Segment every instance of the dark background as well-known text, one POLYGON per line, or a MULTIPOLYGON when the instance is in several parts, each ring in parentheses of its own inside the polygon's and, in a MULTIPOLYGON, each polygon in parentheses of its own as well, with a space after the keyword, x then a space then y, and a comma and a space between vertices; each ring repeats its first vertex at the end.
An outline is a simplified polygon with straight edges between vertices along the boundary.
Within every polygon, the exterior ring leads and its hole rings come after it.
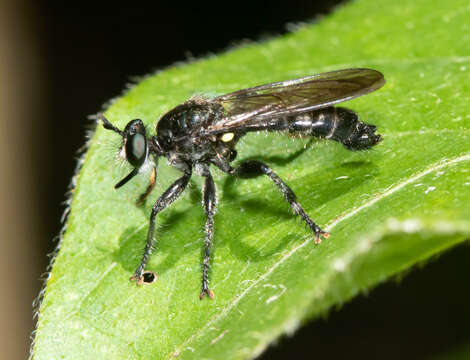
MULTIPOLYGON (((96 113, 106 101, 120 94, 131 76, 144 75, 175 62, 219 52, 245 39, 253 40, 285 33, 287 23, 308 21, 331 11, 340 1, 299 1, 289 0, 258 3, 220 2, 212 7, 203 3, 187 8, 180 2, 150 3, 140 2, 134 7, 99 6, 97 2, 13 2, 0 4, 0 46, 0 58, 4 76, 1 93, 5 111, 1 112, 2 138, 2 229, 2 292, 9 295, 1 303, 6 320, 0 329, 1 345, 8 359, 24 358, 33 324, 30 319, 31 303, 41 287, 39 280, 49 261, 47 255, 55 246, 53 239, 59 232, 65 194, 76 163, 74 154, 84 143, 86 129, 90 126, 87 115, 96 113), (21 278, 19 290, 11 290, 11 283, 21 278)), ((303 328, 292 338, 282 340, 263 355, 262 359, 307 358, 312 357, 406 359, 426 358, 464 343, 469 339, 470 308, 467 304, 470 284, 466 279, 466 260, 470 255, 470 247, 459 247, 425 268, 415 271, 399 284, 391 283, 380 286, 367 296, 355 299, 338 312, 334 310, 327 320, 319 320, 303 328)))

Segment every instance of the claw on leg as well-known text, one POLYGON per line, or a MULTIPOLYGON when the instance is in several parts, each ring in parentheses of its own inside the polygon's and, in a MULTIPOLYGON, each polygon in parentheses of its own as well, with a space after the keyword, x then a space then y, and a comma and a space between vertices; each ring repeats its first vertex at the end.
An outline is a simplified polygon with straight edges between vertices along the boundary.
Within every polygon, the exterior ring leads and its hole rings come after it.
POLYGON ((130 279, 130 281, 136 281, 137 285, 150 284, 156 281, 157 280, 157 276, 154 272, 150 271, 144 271, 143 273, 139 274, 134 274, 130 279))
POLYGON ((200 299, 202 300, 206 295, 211 299, 215 298, 214 297, 214 293, 213 291, 209 289, 204 289, 206 290, 202 290, 200 294, 200 299))
POLYGON ((320 230, 316 232, 315 233, 315 241, 314 239, 315 244, 320 244, 322 240, 322 237, 326 239, 327 238, 331 235, 327 232, 320 230))

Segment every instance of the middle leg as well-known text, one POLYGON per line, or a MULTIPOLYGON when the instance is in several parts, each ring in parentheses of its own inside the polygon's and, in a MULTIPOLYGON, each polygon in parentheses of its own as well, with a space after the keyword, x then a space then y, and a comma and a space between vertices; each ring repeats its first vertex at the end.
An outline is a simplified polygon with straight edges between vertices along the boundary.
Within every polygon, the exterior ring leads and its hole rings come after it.
POLYGON ((214 216, 216 212, 216 206, 217 204, 215 184, 208 168, 203 176, 206 177, 203 192, 203 203, 207 219, 205 227, 204 255, 203 264, 203 271, 202 284, 200 296, 200 300, 207 294, 210 298, 214 298, 214 295, 213 291, 209 289, 209 272, 212 241, 213 241, 214 223, 214 216))

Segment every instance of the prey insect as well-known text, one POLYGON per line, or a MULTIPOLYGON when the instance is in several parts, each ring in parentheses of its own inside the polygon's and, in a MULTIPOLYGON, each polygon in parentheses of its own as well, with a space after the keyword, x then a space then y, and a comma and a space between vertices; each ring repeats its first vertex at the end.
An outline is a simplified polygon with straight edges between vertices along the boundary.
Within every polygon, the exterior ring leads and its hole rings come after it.
POLYGON ((252 160, 242 162, 235 167, 230 164, 237 157, 236 144, 246 133, 262 131, 282 132, 333 140, 342 143, 348 150, 362 150, 370 148, 381 141, 381 135, 375 133, 376 127, 360 121, 356 113, 349 109, 332 106, 338 103, 367 94, 382 87, 385 81, 381 73, 371 69, 345 69, 296 79, 268 84, 241 90, 214 98, 194 97, 177 106, 161 117, 156 126, 156 135, 148 137, 143 122, 139 119, 131 120, 122 131, 100 114, 96 117, 103 122, 104 128, 114 131, 122 137, 121 152, 133 168, 129 174, 116 184, 115 188, 120 188, 145 168, 152 167, 152 175, 148 189, 138 198, 138 203, 142 203, 154 188, 158 158, 163 157, 183 173, 158 199, 151 209, 147 238, 141 261, 131 279, 140 284, 154 280, 156 275, 145 269, 150 254, 155 244, 154 234, 157 215, 177 199, 183 192, 194 173, 205 178, 202 201, 207 218, 204 229, 205 233, 202 272, 201 300, 207 294, 211 299, 215 295, 209 287, 209 271, 214 231, 214 217, 217 205, 216 188, 211 172, 211 165, 232 176, 243 178, 265 175, 272 180, 295 213, 300 216, 311 230, 316 243, 329 236, 308 215, 298 201, 294 192, 267 164, 252 160))

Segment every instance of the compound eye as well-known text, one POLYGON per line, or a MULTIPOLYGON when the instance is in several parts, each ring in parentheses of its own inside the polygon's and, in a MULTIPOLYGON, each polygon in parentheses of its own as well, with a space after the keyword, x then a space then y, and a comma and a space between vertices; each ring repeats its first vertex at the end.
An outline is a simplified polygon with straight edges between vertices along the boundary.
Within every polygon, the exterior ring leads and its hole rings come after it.
POLYGON ((145 161, 147 157, 148 153, 148 149, 147 140, 145 134, 145 128, 141 120, 132 120, 126 127, 125 132, 125 145, 126 157, 131 165, 137 168, 141 166, 145 161))
POLYGON ((129 137, 126 144, 126 153, 128 161, 135 167, 140 167, 144 162, 146 158, 147 148, 147 144, 145 136, 137 133, 137 134, 130 136, 129 137))

